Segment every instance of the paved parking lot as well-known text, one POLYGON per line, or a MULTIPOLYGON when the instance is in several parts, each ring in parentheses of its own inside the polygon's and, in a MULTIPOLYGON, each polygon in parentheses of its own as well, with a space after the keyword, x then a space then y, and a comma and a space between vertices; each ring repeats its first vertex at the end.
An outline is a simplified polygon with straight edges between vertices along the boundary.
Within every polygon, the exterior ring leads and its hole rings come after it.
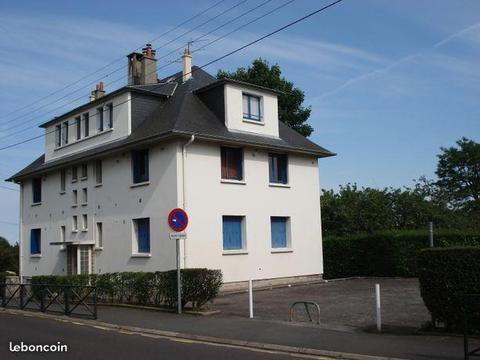
MULTIPOLYGON (((259 318, 274 320, 288 320, 289 308, 293 302, 309 300, 316 301, 321 307, 321 322, 325 325, 367 328, 375 326, 375 284, 379 283, 381 287, 382 319, 385 326, 393 330, 415 330, 431 318, 421 298, 417 279, 391 278, 370 278, 366 279, 354 279, 330 282, 257 291, 254 292, 254 315, 259 318)), ((248 293, 219 296, 211 307, 222 311, 223 314, 244 317, 248 317, 248 293)), ((300 307, 297 315, 301 316, 304 312, 300 307)))

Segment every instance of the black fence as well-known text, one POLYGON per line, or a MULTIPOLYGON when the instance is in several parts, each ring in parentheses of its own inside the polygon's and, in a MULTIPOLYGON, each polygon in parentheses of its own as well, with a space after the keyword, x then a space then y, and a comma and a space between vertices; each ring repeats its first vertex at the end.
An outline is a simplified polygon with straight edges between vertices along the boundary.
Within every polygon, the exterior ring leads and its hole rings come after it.
POLYGON ((480 347, 478 348, 470 349, 470 343, 469 339, 471 334, 472 322, 476 322, 474 328, 478 329, 478 324, 480 312, 480 294, 467 294, 462 296, 463 298, 463 309, 464 339, 464 359, 468 360, 472 357, 480 357, 480 347))
POLYGON ((97 298, 96 287, 92 286, 63 285, 53 284, 30 284, 10 283, 0 283, 0 290, 1 306, 4 308, 17 308, 23 310, 29 310, 54 313, 60 313, 69 316, 73 316, 97 319, 97 298))

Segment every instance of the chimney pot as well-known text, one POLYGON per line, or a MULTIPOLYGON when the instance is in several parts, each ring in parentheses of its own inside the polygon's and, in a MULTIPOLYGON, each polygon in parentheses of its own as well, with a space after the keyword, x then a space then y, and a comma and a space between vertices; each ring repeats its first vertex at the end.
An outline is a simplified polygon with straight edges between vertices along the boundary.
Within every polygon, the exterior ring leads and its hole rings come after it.
POLYGON ((132 53, 128 55, 128 85, 142 85, 149 84, 158 83, 156 67, 156 62, 155 55, 156 51, 152 49, 151 44, 146 44, 146 46, 142 49, 142 53, 132 53))
POLYGON ((182 75, 183 73, 182 81, 184 82, 188 80, 192 77, 192 58, 189 47, 186 47, 182 56, 182 75))
POLYGON ((95 90, 91 92, 90 99, 90 101, 94 101, 100 98, 105 95, 104 85, 103 82, 99 82, 101 83, 97 83, 96 86, 95 90))

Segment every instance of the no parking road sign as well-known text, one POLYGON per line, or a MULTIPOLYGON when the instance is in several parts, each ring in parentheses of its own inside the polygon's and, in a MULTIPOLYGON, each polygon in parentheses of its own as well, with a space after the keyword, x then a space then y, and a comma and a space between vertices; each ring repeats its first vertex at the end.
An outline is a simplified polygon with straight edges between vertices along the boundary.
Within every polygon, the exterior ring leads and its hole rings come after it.
POLYGON ((173 231, 177 232, 181 232, 185 230, 188 224, 188 216, 186 212, 184 210, 179 208, 175 208, 169 213, 168 218, 168 222, 169 226, 173 231))

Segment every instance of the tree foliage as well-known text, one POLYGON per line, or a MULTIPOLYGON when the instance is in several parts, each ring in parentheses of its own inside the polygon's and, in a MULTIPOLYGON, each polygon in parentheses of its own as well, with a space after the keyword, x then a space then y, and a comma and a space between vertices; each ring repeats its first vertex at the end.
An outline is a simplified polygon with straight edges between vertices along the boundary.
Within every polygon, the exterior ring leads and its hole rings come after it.
POLYGON ((259 58, 252 62, 252 65, 247 68, 241 67, 232 72, 219 70, 217 74, 217 78, 228 78, 247 82, 277 90, 284 93, 278 96, 279 114, 279 119, 292 128, 304 136, 310 136, 313 131, 312 127, 306 123, 311 113, 311 108, 303 106, 305 94, 302 90, 294 86, 294 84, 281 75, 282 73, 279 65, 275 64, 271 66, 266 60, 259 58))
POLYGON ((0 236, 0 273, 7 271, 12 271, 18 274, 18 261, 19 251, 18 244, 14 245, 15 246, 10 245, 8 241, 4 238, 0 236))

